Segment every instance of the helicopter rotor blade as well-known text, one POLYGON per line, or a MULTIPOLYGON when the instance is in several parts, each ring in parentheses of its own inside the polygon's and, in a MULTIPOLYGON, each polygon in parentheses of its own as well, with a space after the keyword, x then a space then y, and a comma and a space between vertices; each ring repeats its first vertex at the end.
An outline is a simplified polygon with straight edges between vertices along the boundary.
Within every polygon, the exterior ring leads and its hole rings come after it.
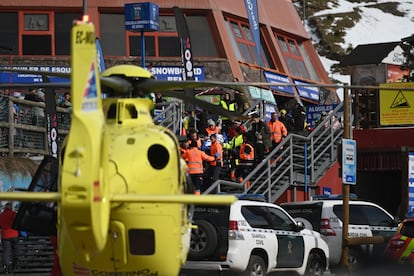
POLYGON ((224 109, 219 105, 216 105, 194 97, 188 96, 185 95, 183 91, 163 91, 161 92, 164 96, 177 98, 182 100, 186 103, 194 104, 204 110, 207 110, 211 112, 222 116, 229 117, 230 120, 246 120, 250 118, 251 117, 245 116, 235 111, 231 111, 224 109))

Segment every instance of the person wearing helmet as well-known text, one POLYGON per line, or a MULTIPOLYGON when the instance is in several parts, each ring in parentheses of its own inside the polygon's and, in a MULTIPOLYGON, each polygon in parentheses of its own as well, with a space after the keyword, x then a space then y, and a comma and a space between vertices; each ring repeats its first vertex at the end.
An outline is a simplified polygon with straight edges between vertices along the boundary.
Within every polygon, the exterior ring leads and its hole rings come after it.
POLYGON ((281 109, 280 112, 279 121, 283 123, 288 131, 289 131, 293 130, 294 126, 294 121, 293 123, 292 115, 285 109, 281 109))

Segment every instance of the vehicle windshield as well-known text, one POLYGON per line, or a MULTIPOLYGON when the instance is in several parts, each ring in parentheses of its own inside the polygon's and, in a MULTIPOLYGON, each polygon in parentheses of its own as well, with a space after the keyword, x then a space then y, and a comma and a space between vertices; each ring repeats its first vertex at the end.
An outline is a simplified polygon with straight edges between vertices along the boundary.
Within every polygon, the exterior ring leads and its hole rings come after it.
POLYGON ((414 238, 414 221, 408 221, 403 224, 403 225, 400 232, 402 236, 403 235, 412 238, 414 238))

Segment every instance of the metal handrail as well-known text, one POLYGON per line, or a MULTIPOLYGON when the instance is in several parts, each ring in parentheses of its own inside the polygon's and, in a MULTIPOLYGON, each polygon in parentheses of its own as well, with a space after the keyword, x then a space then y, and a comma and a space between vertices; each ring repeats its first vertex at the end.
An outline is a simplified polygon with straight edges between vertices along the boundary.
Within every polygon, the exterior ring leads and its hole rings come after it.
POLYGON ((211 185, 204 193, 210 193, 214 191, 225 191, 227 186, 239 187, 241 193, 263 193, 268 201, 273 203, 285 190, 291 186, 301 186, 307 189, 315 187, 318 180, 322 177, 324 172, 333 164, 336 159, 336 145, 342 137, 343 129, 335 130, 332 121, 333 116, 342 108, 343 104, 341 103, 311 132, 307 136, 291 133, 271 152, 267 156, 261 163, 257 165, 249 175, 244 179, 242 183, 236 183, 225 180, 218 180, 211 185), (251 183, 249 187, 245 186, 247 182, 251 183))

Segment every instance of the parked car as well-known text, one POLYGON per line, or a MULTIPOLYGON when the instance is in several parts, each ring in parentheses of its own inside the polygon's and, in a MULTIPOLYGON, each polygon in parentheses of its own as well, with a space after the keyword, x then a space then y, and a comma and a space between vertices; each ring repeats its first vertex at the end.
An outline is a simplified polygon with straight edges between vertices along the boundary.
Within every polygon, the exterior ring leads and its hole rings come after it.
MULTIPOLYGON (((387 242, 394 234, 397 228, 397 224, 392 215, 377 204, 365 201, 349 200, 349 214, 348 237, 368 237, 379 236, 384 238, 385 242, 377 244, 369 244, 353 245, 349 247, 348 261, 351 269, 356 270, 360 265, 372 260, 385 257, 383 253, 387 242)), ((330 268, 334 271, 341 263, 342 249, 343 201, 336 196, 323 196, 310 201, 287 203, 280 204, 289 214, 297 220, 303 222, 306 228, 319 232, 328 245, 330 253, 330 268)))
POLYGON ((329 261, 329 249, 319 233, 304 228, 303 224, 297 222, 280 206, 261 201, 241 199, 229 206, 196 206, 194 212, 194 225, 198 227, 192 230, 189 255, 183 270, 216 271, 227 271, 241 275, 266 275, 271 272, 280 271, 291 271, 303 275, 321 275, 327 270, 329 261))
POLYGON ((403 220, 399 226, 397 231, 393 237, 389 241, 387 246, 385 250, 385 256, 391 261, 403 264, 414 264, 414 217, 410 217, 403 220))

